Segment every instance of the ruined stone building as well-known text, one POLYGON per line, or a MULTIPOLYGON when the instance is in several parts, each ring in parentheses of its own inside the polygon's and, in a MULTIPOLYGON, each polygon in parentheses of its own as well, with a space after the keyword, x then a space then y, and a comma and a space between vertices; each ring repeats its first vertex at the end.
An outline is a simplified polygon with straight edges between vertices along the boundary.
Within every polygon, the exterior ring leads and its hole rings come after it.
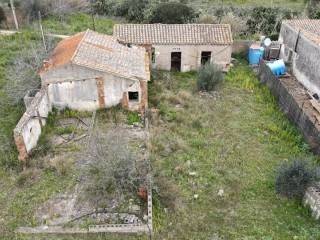
POLYGON ((61 41, 54 50, 51 56, 45 63, 39 73, 42 81, 42 86, 47 87, 50 101, 53 105, 59 108, 63 108, 67 107, 78 110, 92 110, 114 106, 120 103, 126 108, 133 110, 138 110, 143 111, 147 106, 147 83, 150 77, 148 57, 143 48, 134 46, 128 47, 120 43, 113 37, 87 30, 74 36, 61 41))
POLYGON ((36 146, 42 130, 47 118, 53 107, 92 111, 98 109, 110 107, 120 104, 126 109, 143 112, 147 108, 148 102, 148 92, 147 83, 150 79, 149 57, 144 48, 135 46, 129 47, 118 42, 116 38, 88 30, 85 32, 79 33, 60 42, 54 50, 39 72, 42 82, 42 86, 41 90, 25 98, 27 109, 14 130, 14 138, 19 154, 19 160, 25 160, 32 149, 36 146))
POLYGON ((304 19, 296 19, 294 20, 289 20, 283 21, 280 32, 279 41, 282 43, 281 56, 292 68, 293 73, 298 80, 300 82, 313 94, 317 93, 320 97, 320 26, 320 20, 304 19))
POLYGON ((114 36, 130 46, 131 44, 143 46, 148 50, 153 68, 164 70, 174 70, 186 72, 192 70, 197 70, 203 64, 207 62, 215 63, 225 69, 230 64, 231 58, 233 40, 230 25, 226 24, 118 24, 114 26, 114 36))

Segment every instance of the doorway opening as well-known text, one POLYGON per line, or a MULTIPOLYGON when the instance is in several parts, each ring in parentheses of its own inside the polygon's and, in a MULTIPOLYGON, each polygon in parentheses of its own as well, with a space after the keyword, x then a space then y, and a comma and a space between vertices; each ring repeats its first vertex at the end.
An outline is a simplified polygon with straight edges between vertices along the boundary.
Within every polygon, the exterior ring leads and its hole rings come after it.
POLYGON ((172 52, 171 55, 171 70, 174 71, 181 71, 181 52, 172 52))
POLYGON ((211 52, 206 51, 202 51, 204 52, 201 52, 201 64, 204 65, 207 63, 210 63, 211 59, 211 52))

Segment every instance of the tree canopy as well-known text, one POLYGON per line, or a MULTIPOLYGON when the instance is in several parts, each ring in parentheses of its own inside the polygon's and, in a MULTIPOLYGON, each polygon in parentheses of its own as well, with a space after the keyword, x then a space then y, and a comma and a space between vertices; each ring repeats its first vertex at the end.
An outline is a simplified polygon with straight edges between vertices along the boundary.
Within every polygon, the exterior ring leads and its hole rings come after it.
POLYGON ((150 18, 150 22, 153 23, 158 23, 175 24, 179 24, 193 22, 198 16, 198 15, 194 10, 194 9, 190 7, 185 4, 177 2, 169 2, 167 3, 162 3, 158 5, 153 9, 152 14, 150 18))

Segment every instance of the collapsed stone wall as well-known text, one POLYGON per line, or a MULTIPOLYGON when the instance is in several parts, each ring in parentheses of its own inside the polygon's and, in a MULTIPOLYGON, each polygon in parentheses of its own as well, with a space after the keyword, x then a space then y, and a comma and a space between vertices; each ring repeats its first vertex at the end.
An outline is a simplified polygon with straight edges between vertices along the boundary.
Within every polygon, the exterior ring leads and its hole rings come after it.
POLYGON ((14 130, 14 138, 17 148, 19 155, 19 160, 24 161, 26 160, 28 156, 31 151, 37 144, 39 138, 41 134, 42 127, 46 124, 46 120, 48 116, 52 109, 52 106, 49 100, 47 93, 47 89, 44 87, 39 90, 39 91, 34 97, 30 104, 25 107, 27 107, 26 111, 21 118, 16 126, 14 130))
POLYGON ((296 124, 299 129, 310 146, 311 150, 316 154, 320 154, 320 123, 317 119, 319 113, 315 110, 310 102, 311 98, 306 88, 305 88, 298 82, 296 78, 292 76, 288 77, 283 77, 277 78, 272 72, 268 66, 262 61, 259 68, 259 73, 260 82, 267 85, 272 93, 277 99, 279 103, 280 107, 286 115, 292 122, 296 124))

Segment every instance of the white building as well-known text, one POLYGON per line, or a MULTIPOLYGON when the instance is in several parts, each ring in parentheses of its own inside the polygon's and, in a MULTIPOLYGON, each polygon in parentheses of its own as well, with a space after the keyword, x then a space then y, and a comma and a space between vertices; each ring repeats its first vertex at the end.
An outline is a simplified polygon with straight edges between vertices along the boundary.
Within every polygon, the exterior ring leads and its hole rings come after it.
POLYGON ((230 25, 226 24, 118 24, 114 26, 114 36, 123 42, 129 45, 133 44, 143 46, 148 50, 152 63, 153 68, 164 70, 173 70, 184 71, 197 70, 203 64, 207 62, 215 63, 223 68, 227 68, 231 61, 232 46, 233 40, 230 25))

